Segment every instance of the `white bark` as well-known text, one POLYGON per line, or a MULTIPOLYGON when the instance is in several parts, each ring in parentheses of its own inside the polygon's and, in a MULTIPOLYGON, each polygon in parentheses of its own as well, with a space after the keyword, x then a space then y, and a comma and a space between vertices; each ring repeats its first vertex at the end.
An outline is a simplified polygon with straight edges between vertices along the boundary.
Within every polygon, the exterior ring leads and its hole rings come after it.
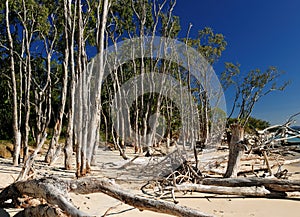
MULTIPOLYGON (((101 92, 102 80, 104 72, 104 64, 105 58, 104 53, 105 31, 109 6, 109 0, 104 0, 102 7, 102 16, 101 25, 97 26, 101 30, 96 32, 98 37, 96 40, 99 53, 96 60, 96 64, 97 70, 91 69, 92 68, 87 69, 87 64, 85 50, 85 39, 83 35, 84 25, 82 16, 83 12, 81 6, 81 1, 78 1, 77 7, 78 15, 78 32, 79 32, 77 40, 78 44, 78 57, 77 61, 78 77, 76 92, 76 108, 77 108, 75 120, 76 146, 77 177, 86 175, 86 173, 90 171, 92 156, 94 148, 97 143, 97 130, 100 122, 101 106, 101 92)), ((95 62, 90 63, 94 64, 95 62)))
POLYGON ((25 181, 17 182, 7 187, 0 194, 0 205, 10 198, 14 199, 19 196, 24 194, 33 197, 42 198, 46 200, 49 204, 56 205, 69 215, 76 217, 91 216, 90 214, 84 213, 76 208, 71 202, 68 195, 68 191, 83 194, 102 192, 140 210, 146 210, 178 216, 195 217, 206 217, 211 216, 195 209, 173 203, 166 201, 149 198, 130 193, 129 191, 123 189, 118 185, 107 179, 85 178, 84 179, 64 181, 57 179, 36 179, 25 181))
MULTIPOLYGON (((25 121, 24 125, 25 125, 24 145, 24 149, 28 151, 28 145, 30 129, 29 120, 30 122, 30 113, 31 109, 30 94, 32 78, 31 57, 31 52, 30 48, 33 34, 34 30, 33 29, 35 25, 35 21, 33 15, 31 21, 32 21, 30 26, 27 25, 28 14, 29 10, 27 9, 25 0, 22 0, 23 12, 23 17, 20 17, 24 30, 25 36, 24 34, 25 40, 25 51, 26 55, 25 60, 25 68, 24 66, 25 72, 25 121)), ((27 152, 24 157, 26 159, 28 154, 27 152)))
POLYGON ((20 154, 21 146, 21 134, 19 122, 18 103, 17 87, 16 82, 15 64, 14 55, 14 49, 13 40, 11 35, 9 17, 10 10, 9 7, 9 2, 10 1, 6 0, 6 9, 5 13, 6 19, 6 27, 9 45, 10 60, 11 76, 12 89, 13 107, 13 121, 14 141, 14 148, 13 163, 16 167, 19 163, 20 154))
MULTIPOLYGON (((71 159, 73 151, 73 145, 76 138, 74 138, 74 117, 75 95, 75 88, 76 82, 75 63, 74 46, 75 36, 75 29, 76 25, 75 18, 77 13, 76 12, 76 5, 73 14, 72 9, 72 5, 70 1, 66 0, 64 0, 64 9, 65 11, 64 16, 66 24, 65 29, 66 32, 70 31, 71 32, 70 37, 70 43, 67 43, 71 46, 68 49, 69 49, 70 55, 70 67, 71 71, 70 92, 70 101, 68 113, 68 123, 66 135, 66 139, 64 151, 65 155, 65 168, 67 169, 71 169, 72 167, 72 159, 71 159)), ((67 53, 67 48, 66 47, 66 51, 67 53)))
POLYGON ((226 195, 236 195, 252 197, 268 197, 272 193, 264 187, 258 187, 254 186, 250 187, 231 187, 203 185, 199 184, 194 184, 188 183, 186 184, 177 185, 176 187, 170 187, 165 189, 167 190, 184 191, 192 191, 204 193, 208 193, 226 195))

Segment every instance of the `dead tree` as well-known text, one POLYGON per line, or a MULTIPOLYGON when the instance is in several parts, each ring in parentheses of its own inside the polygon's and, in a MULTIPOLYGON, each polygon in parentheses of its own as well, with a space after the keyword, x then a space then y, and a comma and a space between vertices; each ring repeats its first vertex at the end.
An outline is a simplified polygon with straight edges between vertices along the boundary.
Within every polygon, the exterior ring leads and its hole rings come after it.
POLYGON ((242 156, 244 153, 245 148, 244 139, 244 129, 241 125, 237 124, 234 124, 230 126, 232 134, 229 144, 229 157, 227 169, 225 175, 223 176, 227 178, 230 177, 237 177, 238 171, 239 173, 240 164, 240 160, 242 156))

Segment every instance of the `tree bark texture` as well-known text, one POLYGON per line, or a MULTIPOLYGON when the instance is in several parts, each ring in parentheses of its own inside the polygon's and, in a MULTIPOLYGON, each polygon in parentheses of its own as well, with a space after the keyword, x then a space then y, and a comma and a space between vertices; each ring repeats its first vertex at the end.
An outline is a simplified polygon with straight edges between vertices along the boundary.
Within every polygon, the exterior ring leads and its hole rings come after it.
POLYGON ((233 177, 237 177, 237 175, 239 171, 240 165, 240 161, 241 157, 244 153, 244 146, 242 142, 243 142, 244 138, 244 128, 239 124, 234 124, 230 126, 232 135, 229 144, 229 156, 226 173, 225 173, 224 177, 226 178, 233 177))
MULTIPOLYGON (((67 192, 71 192, 85 194, 97 192, 102 192, 140 210, 148 210, 156 212, 170 214, 175 216, 196 217, 205 217, 212 216, 193 209, 170 202, 145 197, 133 194, 123 189, 112 181, 107 179, 91 178, 84 178, 76 180, 70 180, 66 181, 53 178, 44 178, 40 179, 36 179, 17 182, 5 188, 0 194, 0 208, 4 203, 5 201, 11 198, 14 200, 24 194, 33 197, 42 198, 52 205, 56 205, 68 215, 76 217, 91 216, 77 209, 71 202, 67 192)), ((57 215, 43 215, 48 217, 57 215)))

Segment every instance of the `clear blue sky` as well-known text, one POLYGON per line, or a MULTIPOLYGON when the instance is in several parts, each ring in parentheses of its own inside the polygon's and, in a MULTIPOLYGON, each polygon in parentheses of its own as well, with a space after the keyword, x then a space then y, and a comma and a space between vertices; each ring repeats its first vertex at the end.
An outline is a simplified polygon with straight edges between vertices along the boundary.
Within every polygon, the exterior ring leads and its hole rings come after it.
MULTIPOLYGON (((215 0, 178 0, 174 12, 181 20, 182 31, 180 36, 184 37, 190 22, 193 26, 191 36, 196 35, 199 30, 207 26, 212 28, 215 32, 222 33, 226 38, 228 44, 225 52, 215 67, 216 74, 219 74, 224 68, 224 62, 237 62, 241 64, 241 71, 247 72, 249 70, 258 68, 265 70, 269 66, 275 66, 287 73, 282 78, 292 82, 284 92, 277 91, 270 94, 257 103, 254 109, 253 116, 266 120, 274 124, 285 122, 290 115, 300 111, 300 1, 296 0, 288 0, 284 1, 280 0, 215 0)), ((232 97, 232 93, 228 92, 226 97, 229 107, 232 97)), ((298 117, 296 125, 300 125, 300 117, 298 117)))

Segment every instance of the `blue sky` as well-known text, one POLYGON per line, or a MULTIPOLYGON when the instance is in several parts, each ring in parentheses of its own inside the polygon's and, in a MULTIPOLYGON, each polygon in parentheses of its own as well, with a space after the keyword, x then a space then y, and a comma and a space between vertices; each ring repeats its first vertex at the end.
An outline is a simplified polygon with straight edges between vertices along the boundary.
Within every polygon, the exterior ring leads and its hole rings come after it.
MULTIPOLYGON (((290 115, 300 111, 300 1, 296 0, 288 0, 284 1, 278 0, 218 0, 177 0, 177 4, 175 8, 174 13, 179 16, 182 28, 181 37, 185 36, 189 23, 194 24, 190 36, 196 36, 198 31, 206 26, 210 27, 216 32, 224 35, 228 44, 226 50, 221 58, 214 68, 218 75, 224 68, 224 62, 237 62, 241 64, 241 72, 248 72, 249 70, 258 68, 265 70, 269 66, 275 66, 279 69, 287 73, 281 78, 293 82, 288 86, 284 92, 277 91, 270 94, 257 103, 252 116, 266 120, 274 124, 284 123, 290 115)), ((232 97, 232 92, 226 92, 226 99, 229 108, 232 97)), ((296 125, 300 125, 300 117, 298 117, 296 125)))

